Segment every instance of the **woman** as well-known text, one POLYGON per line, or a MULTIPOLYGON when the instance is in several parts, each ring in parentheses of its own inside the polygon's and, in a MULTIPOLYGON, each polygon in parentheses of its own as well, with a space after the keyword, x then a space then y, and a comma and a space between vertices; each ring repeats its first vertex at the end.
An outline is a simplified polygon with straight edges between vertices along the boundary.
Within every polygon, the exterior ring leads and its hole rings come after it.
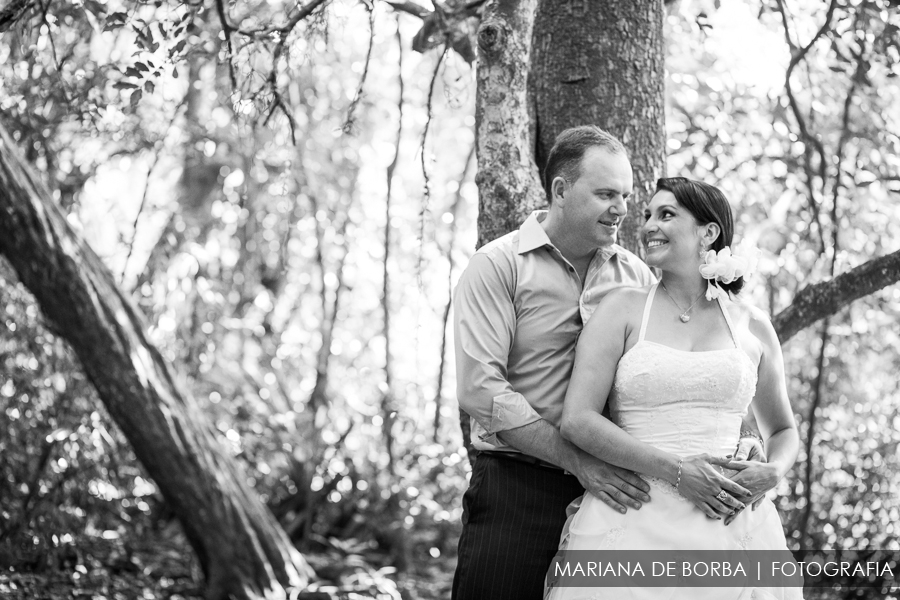
MULTIPOLYGON (((787 472, 796 460, 799 439, 786 392, 782 353, 773 327, 762 311, 731 300, 742 287, 741 263, 730 257, 734 221, 727 201, 717 188, 682 178, 661 179, 646 211, 642 233, 648 264, 661 270, 661 282, 648 288, 623 288, 606 295, 585 327, 577 346, 575 366, 567 393, 561 427, 562 435, 596 457, 646 476, 652 487, 652 500, 639 510, 620 514, 588 493, 573 504, 561 541, 560 550, 754 550, 786 550, 781 523, 772 503, 764 498, 758 510, 742 510, 765 496, 787 472), (768 452, 768 463, 728 461, 738 441, 742 417, 751 406, 768 452), (609 398, 612 421, 601 415, 609 398)), ((628 591, 634 598, 800 598, 799 588, 762 590, 657 588, 628 591)), ((624 597, 621 588, 550 588, 546 595, 552 599, 624 597)))

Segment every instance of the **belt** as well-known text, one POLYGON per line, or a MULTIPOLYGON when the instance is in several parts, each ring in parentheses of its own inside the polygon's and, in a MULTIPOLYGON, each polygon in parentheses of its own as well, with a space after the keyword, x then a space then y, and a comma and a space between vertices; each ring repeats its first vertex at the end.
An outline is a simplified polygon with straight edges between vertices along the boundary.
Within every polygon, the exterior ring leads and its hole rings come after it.
POLYGON ((479 453, 488 456, 526 464, 563 473, 568 475, 569 473, 563 469, 555 465, 532 456, 521 453, 517 453, 493 451, 483 451, 479 453))

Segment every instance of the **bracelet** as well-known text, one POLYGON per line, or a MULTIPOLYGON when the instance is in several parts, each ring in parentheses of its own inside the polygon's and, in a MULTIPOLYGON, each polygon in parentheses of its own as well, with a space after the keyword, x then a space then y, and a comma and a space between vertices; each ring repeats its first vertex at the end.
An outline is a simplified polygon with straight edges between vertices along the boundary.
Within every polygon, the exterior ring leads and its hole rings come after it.
POLYGON ((760 444, 760 445, 764 447, 764 442, 762 438, 757 434, 751 430, 747 429, 741 429, 739 436, 740 439, 749 438, 757 440, 760 444))
POLYGON ((684 459, 680 457, 677 469, 677 474, 675 486, 676 490, 679 490, 680 482, 682 474, 682 470, 684 459))

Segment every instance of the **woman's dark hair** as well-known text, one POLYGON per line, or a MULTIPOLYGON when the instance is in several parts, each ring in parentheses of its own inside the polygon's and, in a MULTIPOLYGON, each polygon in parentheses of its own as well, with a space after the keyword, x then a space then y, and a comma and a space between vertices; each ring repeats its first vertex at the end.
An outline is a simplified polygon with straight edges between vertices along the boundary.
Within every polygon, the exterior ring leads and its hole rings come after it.
MULTIPOLYGON (((732 243, 734 232, 734 220, 731 207, 724 195, 719 189, 711 185, 681 177, 670 178, 660 178, 657 182, 656 192, 663 191, 668 191, 672 193, 679 204, 690 212, 698 222, 704 224, 713 222, 720 226, 720 234, 709 248, 718 252, 732 243)), ((745 283, 742 276, 727 284, 719 282, 721 288, 732 294, 738 294, 745 283)))

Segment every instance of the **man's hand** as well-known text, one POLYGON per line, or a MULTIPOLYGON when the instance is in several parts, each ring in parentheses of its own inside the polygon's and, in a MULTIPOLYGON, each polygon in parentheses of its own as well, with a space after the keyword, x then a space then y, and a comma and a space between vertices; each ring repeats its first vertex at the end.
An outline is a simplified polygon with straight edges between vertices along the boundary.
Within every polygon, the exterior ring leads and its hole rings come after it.
MULTIPOLYGON (((754 511, 764 498, 767 492, 775 487, 779 481, 777 468, 773 465, 757 461, 733 461, 726 465, 728 469, 739 471, 731 476, 732 481, 739 484, 751 492, 753 498, 746 503, 752 504, 754 511)), ((726 519, 725 525, 729 525, 741 511, 737 512, 726 519)))
POLYGON ((625 513, 628 506, 637 510, 641 508, 641 503, 650 501, 648 493, 651 487, 642 479, 629 470, 613 466, 581 451, 577 461, 577 467, 572 471, 584 488, 612 508, 621 513, 625 513))
MULTIPOLYGON (((748 435, 744 434, 739 440, 736 452, 735 451, 734 461, 753 461, 763 463, 767 463, 767 457, 761 441, 756 435, 748 435)), ((754 500, 747 503, 752 505, 752 510, 756 510, 761 503, 765 496, 765 493, 758 495, 754 495, 754 500)), ((741 511, 739 510, 735 514, 728 517, 725 522, 726 525, 733 521, 741 511)), ((731 478, 735 477, 732 471, 731 478)))
POLYGON ((767 458, 761 442, 757 437, 754 436, 740 437, 734 459, 738 461, 750 460, 749 461, 767 462, 767 458))

